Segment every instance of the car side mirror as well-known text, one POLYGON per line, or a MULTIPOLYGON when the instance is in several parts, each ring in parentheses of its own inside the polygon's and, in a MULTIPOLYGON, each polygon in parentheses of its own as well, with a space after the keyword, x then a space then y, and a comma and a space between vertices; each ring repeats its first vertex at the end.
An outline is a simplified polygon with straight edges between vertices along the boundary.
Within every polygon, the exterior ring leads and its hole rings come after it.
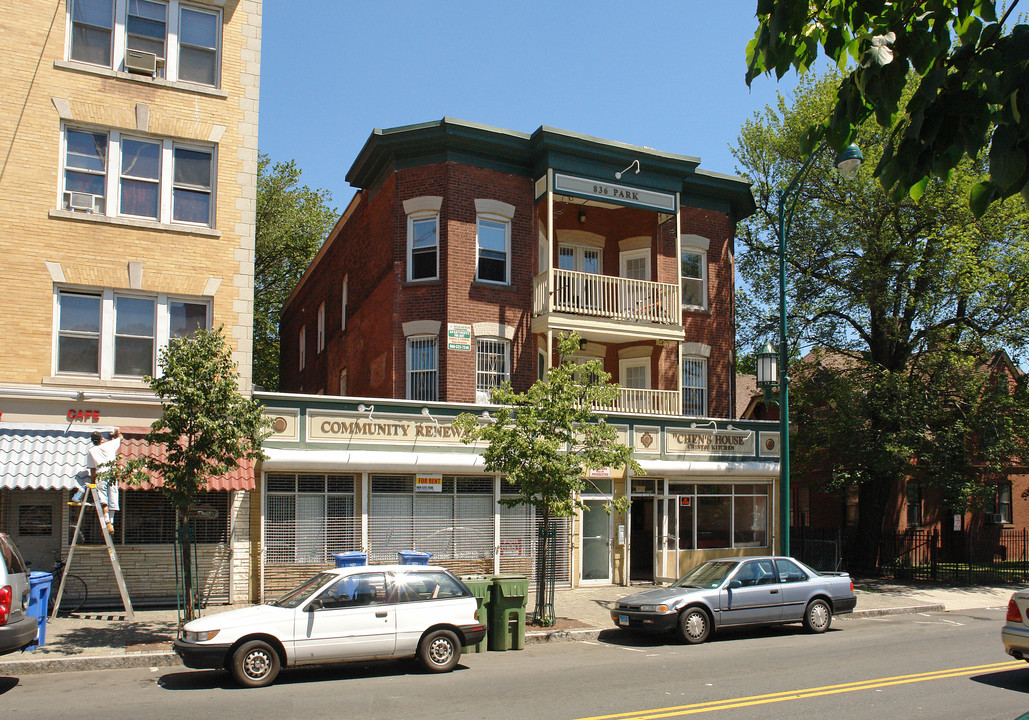
POLYGON ((316 610, 322 609, 323 605, 321 599, 314 599, 306 606, 305 611, 312 612, 316 610))
POLYGON ((741 581, 735 579, 730 581, 728 585, 728 589, 736 589, 742 587, 741 581))

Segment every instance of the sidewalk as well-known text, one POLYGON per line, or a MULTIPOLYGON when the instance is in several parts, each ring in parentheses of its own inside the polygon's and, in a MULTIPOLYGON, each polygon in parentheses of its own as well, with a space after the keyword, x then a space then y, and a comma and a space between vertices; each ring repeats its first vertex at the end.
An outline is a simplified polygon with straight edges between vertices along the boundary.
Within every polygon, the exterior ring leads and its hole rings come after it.
MULTIPOLYGON (((76 617, 59 618, 48 623, 45 646, 32 651, 0 656, 0 677, 39 673, 178 665, 179 661, 169 648, 177 630, 177 615, 174 609, 136 609, 134 621, 128 621, 121 610, 80 612, 76 617)), ((878 580, 856 583, 857 607, 853 615, 842 618, 928 612, 954 611, 981 608, 1005 608, 1015 587, 950 587, 894 584, 878 580)), ((615 600, 650 586, 588 586, 570 590, 556 590, 554 603, 559 618, 553 628, 527 628, 526 644, 594 639, 604 630, 613 629, 608 609, 615 600)), ((228 610, 232 606, 213 606, 204 613, 209 615, 228 610)), ((530 610, 535 600, 530 595, 528 603, 530 610)))

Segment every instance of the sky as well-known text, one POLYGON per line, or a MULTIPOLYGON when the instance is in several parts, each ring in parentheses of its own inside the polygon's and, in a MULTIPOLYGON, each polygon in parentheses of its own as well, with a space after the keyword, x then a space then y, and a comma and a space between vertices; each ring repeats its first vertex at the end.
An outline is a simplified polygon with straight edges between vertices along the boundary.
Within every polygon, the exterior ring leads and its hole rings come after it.
POLYGON ((639 0, 574 2, 563 0, 401 2, 397 0, 266 0, 263 9, 259 150, 275 161, 295 160, 303 172, 300 184, 331 191, 332 205, 342 211, 354 193, 344 177, 372 131, 450 117, 530 134, 542 125, 701 159, 701 168, 720 173, 738 172, 730 150, 744 121, 793 90, 796 76, 757 78, 749 89, 745 81, 745 47, 756 30, 755 0, 639 0))

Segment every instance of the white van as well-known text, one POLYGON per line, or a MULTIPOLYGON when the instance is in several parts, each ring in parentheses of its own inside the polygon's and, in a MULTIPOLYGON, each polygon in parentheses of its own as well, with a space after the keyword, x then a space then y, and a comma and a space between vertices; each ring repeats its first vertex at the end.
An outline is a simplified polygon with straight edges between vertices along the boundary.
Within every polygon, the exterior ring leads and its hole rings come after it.
POLYGON ((20 650, 33 643, 36 639, 38 627, 36 618, 26 614, 30 598, 30 590, 26 565, 17 548, 6 533, 0 533, 0 655, 20 650))

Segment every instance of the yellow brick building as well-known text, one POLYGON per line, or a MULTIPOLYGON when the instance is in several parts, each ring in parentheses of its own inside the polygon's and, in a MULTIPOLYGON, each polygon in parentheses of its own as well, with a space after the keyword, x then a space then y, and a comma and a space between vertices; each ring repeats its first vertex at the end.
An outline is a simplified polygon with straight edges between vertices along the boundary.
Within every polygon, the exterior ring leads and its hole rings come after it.
MULTIPOLYGON (((161 413, 142 377, 157 372, 159 352, 171 339, 200 327, 223 328, 240 371, 242 390, 250 391, 261 20, 262 0, 0 0, 0 88, 0 225, 3 349, 0 353, 0 444, 7 456, 0 470, 0 529, 11 534, 36 569, 49 569, 69 544, 67 497, 84 465, 89 432, 119 427, 131 441, 161 413)), ((115 537, 133 596, 167 597, 174 588, 166 506, 155 491, 122 492, 122 510, 115 515, 115 537)), ((249 592, 249 502, 244 481, 209 495, 220 516, 201 532, 208 600, 245 600, 249 592)), ((108 572, 91 556, 107 553, 89 531, 81 567, 97 567, 90 581, 90 597, 117 596, 108 572)))

